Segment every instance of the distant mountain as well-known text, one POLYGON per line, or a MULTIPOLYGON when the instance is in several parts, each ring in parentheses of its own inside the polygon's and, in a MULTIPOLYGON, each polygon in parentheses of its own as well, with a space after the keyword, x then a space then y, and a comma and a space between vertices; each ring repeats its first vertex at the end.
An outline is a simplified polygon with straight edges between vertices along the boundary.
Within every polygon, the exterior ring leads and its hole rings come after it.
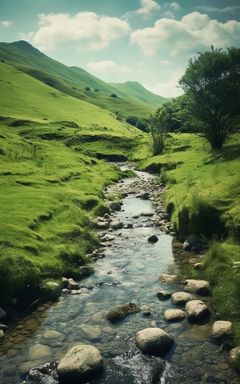
POLYGON ((111 111, 115 113, 118 112, 123 116, 136 115, 140 117, 145 117, 159 106, 167 100, 156 95, 147 90, 140 84, 136 82, 129 82, 122 84, 109 84, 101 80, 82 69, 77 67, 69 67, 57 61, 52 59, 25 41, 18 41, 11 43, 0 43, 0 59, 13 66, 19 70, 64 93, 78 99, 84 100, 90 103, 111 111), (118 97, 110 97, 115 94, 118 97))

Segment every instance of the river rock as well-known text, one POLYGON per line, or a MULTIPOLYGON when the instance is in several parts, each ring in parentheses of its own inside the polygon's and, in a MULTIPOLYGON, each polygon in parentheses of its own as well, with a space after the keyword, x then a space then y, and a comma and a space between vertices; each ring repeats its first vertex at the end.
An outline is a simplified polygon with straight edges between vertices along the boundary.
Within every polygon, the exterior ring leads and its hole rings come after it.
POLYGON ((205 295, 209 294, 210 290, 209 282, 205 281, 205 280, 187 279, 185 282, 186 285, 185 285, 184 289, 191 292, 197 293, 203 295, 205 295))
POLYGON ((71 290, 77 290, 79 289, 79 285, 73 278, 69 278, 68 281, 68 289, 71 290))
POLYGON ((186 314, 187 319, 192 323, 196 323, 200 322, 206 318, 209 314, 209 310, 205 303, 203 301, 199 300, 190 300, 192 301, 188 301, 185 306, 186 314))
POLYGON ((151 314, 151 308, 147 305, 142 305, 140 308, 143 313, 144 316, 150 316, 151 314))
POLYGON ((171 293, 165 290, 162 290, 157 292, 157 296, 159 300, 167 300, 171 297, 171 293))
POLYGON ((50 329, 46 331, 42 335, 45 340, 54 339, 63 339, 65 337, 64 334, 61 333, 53 329, 50 329))
POLYGON ((0 331, 0 340, 4 338, 4 332, 1 328, 0 331))
POLYGON ((49 359, 51 356, 51 352, 50 348, 45 345, 40 344, 36 344, 31 347, 30 346, 29 353, 29 359, 32 360, 49 359))
POLYGON ((191 235, 189 235, 187 239, 184 241, 183 246, 184 251, 198 251, 202 250, 203 247, 201 239, 197 236, 193 234, 191 235))
POLYGON ((192 295, 186 292, 183 292, 179 291, 181 292, 176 292, 171 295, 171 299, 173 303, 173 304, 181 306, 181 305, 185 305, 186 303, 187 302, 194 299, 192 295))
POLYGON ((177 309, 168 309, 163 313, 164 320, 171 322, 175 322, 180 321, 184 319, 185 319, 185 312, 183 310, 177 309))
POLYGON ((121 203, 119 202, 111 202, 109 206, 112 211, 120 211, 121 209, 121 203))
POLYGON ((204 264, 202 262, 198 262, 196 263, 195 263, 193 267, 194 267, 195 270, 199 270, 203 269, 204 264))
POLYGON ((110 224, 109 223, 108 221, 104 221, 96 220, 94 223, 95 228, 98 229, 103 230, 108 229, 110 224))
POLYGON ((148 238, 148 242, 151 243, 155 243, 159 241, 157 240, 159 240, 157 235, 152 235, 148 238))
POLYGON ((59 376, 60 383, 66 384, 73 383, 81 383, 89 378, 100 374, 103 368, 103 359, 100 351, 96 347, 89 345, 83 344, 79 344, 70 349, 64 357, 60 361, 57 367, 57 371, 59 376))
POLYGON ((170 350, 173 344, 173 340, 171 336, 168 335, 165 331, 160 328, 146 328, 136 333, 136 334, 135 338, 137 347, 143 352, 150 355, 162 356, 162 357, 166 355, 170 350))
POLYGON ((215 321, 213 324, 210 336, 213 340, 217 342, 222 343, 226 341, 231 340, 233 335, 232 322, 228 321, 215 321))
POLYGON ((6 330, 9 328, 4 324, 0 323, 0 330, 6 330))
POLYGON ((175 283, 177 281, 178 277, 177 275, 173 274, 164 274, 160 275, 159 279, 163 282, 169 284, 175 283))
POLYGON ((140 308, 135 304, 133 303, 130 303, 126 304, 120 305, 114 308, 107 313, 106 318, 111 322, 115 322, 120 321, 126 318, 128 315, 133 314, 140 312, 140 308))
POLYGON ((6 310, 3 310, 0 306, 0 320, 4 319, 7 315, 5 311, 6 310))
POLYGON ((101 334, 101 329, 99 327, 88 324, 82 324, 79 328, 84 334, 88 339, 92 340, 96 340, 100 338, 101 334))
POLYGON ((228 357, 230 362, 234 369, 235 368, 240 374, 240 346, 239 346, 230 350, 228 357))
POLYGON ((111 226, 112 229, 117 230, 123 228, 123 223, 119 221, 112 221, 110 226, 111 226))
POLYGON ((43 291, 45 295, 52 299, 55 299, 59 297, 61 293, 61 284, 57 282, 53 281, 48 281, 44 284, 43 289, 43 291))
POLYGON ((149 211, 144 211, 143 213, 142 211, 140 215, 144 217, 151 217, 155 214, 153 212, 149 211))

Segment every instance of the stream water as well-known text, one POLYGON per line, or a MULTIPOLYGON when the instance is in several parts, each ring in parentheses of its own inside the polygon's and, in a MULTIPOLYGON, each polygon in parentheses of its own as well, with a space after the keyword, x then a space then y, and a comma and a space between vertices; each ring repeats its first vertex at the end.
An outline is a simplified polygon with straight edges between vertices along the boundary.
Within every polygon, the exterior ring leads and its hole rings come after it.
MULTIPOLYGON (((186 320, 176 323, 168 323, 164 321, 162 314, 165 309, 174 307, 170 300, 160 302, 155 293, 164 288, 171 292, 184 289, 181 283, 167 285, 158 280, 161 273, 181 273, 179 263, 175 263, 172 248, 172 237, 160 231, 159 227, 154 225, 154 217, 140 216, 142 212, 149 211, 155 213, 154 203, 150 200, 144 200, 136 197, 140 187, 149 182, 149 175, 140 174, 141 179, 133 178, 113 187, 116 191, 120 187, 132 191, 123 200, 122 210, 113 214, 114 218, 126 224, 132 223, 134 228, 124 228, 110 233, 115 238, 104 246, 105 257, 97 260, 95 264, 95 273, 81 282, 82 289, 80 295, 62 294, 57 302, 42 305, 10 327, 0 348, 0 384, 20 384, 25 378, 26 372, 31 368, 45 362, 58 360, 76 343, 89 343, 99 348, 104 356, 105 368, 102 377, 94 382, 101 384, 123 383, 128 384, 146 384, 150 383, 181 384, 204 383, 233 384, 240 383, 239 377, 228 365, 225 352, 220 351, 218 346, 210 342, 208 335, 211 323, 200 325, 190 325, 186 320), (174 337, 175 345, 165 360, 166 364, 160 358, 143 356, 136 348, 134 338, 136 332, 144 328, 156 326, 161 327, 174 337), (113 325, 106 320, 106 313, 116 305, 132 302, 140 306, 147 305, 151 308, 151 315, 147 317, 141 312, 127 317, 124 321, 113 325), (155 233, 160 240, 154 244, 148 243, 147 238, 155 233)), ((50 384, 57 383, 52 377, 40 382, 50 384)))

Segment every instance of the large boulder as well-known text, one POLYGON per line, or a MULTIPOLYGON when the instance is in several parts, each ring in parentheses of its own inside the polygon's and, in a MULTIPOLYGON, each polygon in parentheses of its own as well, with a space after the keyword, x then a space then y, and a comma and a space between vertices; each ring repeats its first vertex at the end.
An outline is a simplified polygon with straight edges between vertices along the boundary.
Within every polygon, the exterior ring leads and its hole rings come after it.
POLYGON ((179 306, 184 305, 189 301, 194 299, 192 295, 190 293, 184 292, 178 291, 180 292, 176 292, 171 295, 171 299, 173 303, 174 304, 179 306))
POLYGON ((143 352, 150 355, 160 356, 162 357, 166 355, 170 350, 173 344, 173 340, 171 336, 168 335, 165 331, 160 328, 146 328, 136 333, 136 334, 135 338, 137 347, 143 352))
POLYGON ((185 312, 183 310, 179 309, 167 309, 163 314, 164 321, 165 320, 171 322, 183 321, 181 320, 185 319, 185 312))
POLYGON ((223 343, 227 341, 231 341, 231 340, 233 336, 232 322, 228 321, 215 321, 213 324, 210 336, 213 340, 219 343, 223 343))
POLYGON ((108 312, 106 316, 109 321, 114 323, 115 322, 120 321, 125 319, 128 315, 133 314, 140 312, 140 308, 135 304, 133 303, 129 303, 127 304, 119 305, 108 312))
POLYGON ((186 286, 185 284, 184 290, 196 293, 203 295, 206 295, 210 293, 210 289, 209 282, 204 280, 191 279, 187 279, 185 282, 186 286))
POLYGON ((82 383, 87 379, 94 376, 98 375, 102 371, 103 367, 103 359, 100 351, 96 347, 89 345, 83 344, 79 344, 70 349, 64 357, 60 361, 57 367, 58 374, 60 383, 66 384, 73 383, 82 383))
POLYGON ((230 363, 233 367, 234 368, 240 373, 240 346, 239 346, 230 350, 228 356, 230 363))
POLYGON ((185 308, 186 312, 186 316, 189 322, 193 323, 197 323, 200 322, 208 317, 210 313, 208 308, 204 302, 200 300, 191 300, 186 303, 185 308))

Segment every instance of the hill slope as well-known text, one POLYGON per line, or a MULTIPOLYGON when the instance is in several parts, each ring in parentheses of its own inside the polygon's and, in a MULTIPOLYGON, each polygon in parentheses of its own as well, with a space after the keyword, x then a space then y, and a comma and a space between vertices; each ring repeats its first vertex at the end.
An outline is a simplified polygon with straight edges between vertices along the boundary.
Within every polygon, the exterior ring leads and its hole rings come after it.
POLYGON ((12 43, 0 43, 0 59, 22 71, 55 88, 73 97, 84 100, 114 112, 118 112, 125 117, 134 114, 140 117, 145 117, 166 100, 159 96, 152 94, 139 84, 138 89, 124 85, 122 87, 118 85, 108 84, 80 68, 66 66, 50 58, 28 43, 24 41, 19 41, 12 43), (110 97, 113 94, 117 94, 117 98, 110 97))

